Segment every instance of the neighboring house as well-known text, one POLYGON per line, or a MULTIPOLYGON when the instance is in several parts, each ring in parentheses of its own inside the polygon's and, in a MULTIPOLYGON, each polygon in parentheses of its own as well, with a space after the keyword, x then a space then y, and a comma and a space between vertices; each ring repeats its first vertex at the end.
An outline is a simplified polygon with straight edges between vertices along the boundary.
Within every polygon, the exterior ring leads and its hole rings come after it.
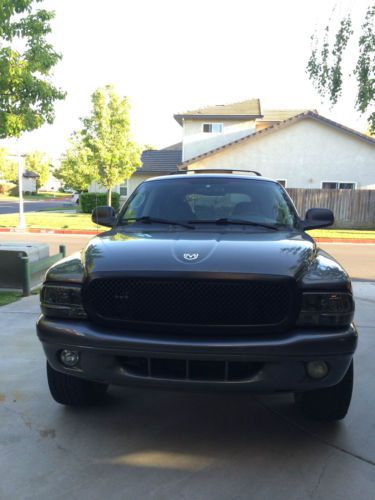
MULTIPOLYGON (((128 195, 129 190, 128 189, 128 184, 131 180, 125 180, 122 184, 115 186, 112 188, 112 192, 114 192, 118 193, 125 199, 128 195)), ((89 192, 103 193, 107 193, 107 189, 102 186, 101 186, 96 182, 92 182, 88 189, 89 192)))
POLYGON ((375 189, 375 139, 319 115, 316 110, 261 110, 259 98, 234 104, 213 106, 174 115, 175 120, 182 126, 182 142, 160 150, 144 151, 142 155, 142 165, 126 184, 127 194, 131 193, 139 183, 150 177, 180 172, 185 173, 206 169, 219 172, 226 169, 251 170, 259 171, 266 177, 272 178, 291 188, 356 189, 375 189))
MULTIPOLYGON (((29 193, 35 193, 37 190, 36 181, 39 176, 39 175, 34 172, 26 170, 23 174, 22 186, 22 190, 24 194, 25 192, 29 193)), ((4 184, 5 183, 15 186, 17 182, 10 182, 0 178, 0 182, 4 184)))
MULTIPOLYGON (((160 150, 147 150, 142 153, 142 167, 137 170, 129 180, 125 181, 121 184, 114 187, 112 191, 119 193, 122 198, 128 197, 140 183, 151 177, 173 173, 177 171, 177 166, 182 160, 182 143, 179 143, 160 150)), ((89 192, 105 192, 107 190, 94 181, 89 188, 89 192)))
POLYGON ((48 192, 53 191, 58 192, 61 187, 62 187, 62 183, 60 179, 58 179, 52 174, 51 173, 47 181, 47 182, 40 187, 39 191, 46 191, 48 192))
POLYGON ((25 193, 35 193, 37 190, 36 181, 39 176, 39 175, 34 172, 27 170, 23 173, 22 187, 22 191, 25 193))
MULTIPOLYGON (((38 174, 34 172, 29 170, 25 170, 22 176, 23 177, 22 184, 22 189, 23 193, 27 192, 28 193, 34 193, 38 190, 37 189, 36 181, 39 176, 38 174)), ((16 155, 12 154, 10 154, 5 157, 13 162, 16 155)), ((10 184, 18 184, 18 181, 15 182, 10 184)), ((26 155, 20 155, 24 157, 26 155)), ((0 181, 2 180, 1 178, 0 181)))
POLYGON ((144 151, 142 154, 142 167, 139 168, 128 181, 128 191, 130 195, 138 185, 145 180, 151 177, 163 175, 167 175, 178 172, 178 166, 182 161, 182 142, 181 142, 159 150, 154 150, 144 151))

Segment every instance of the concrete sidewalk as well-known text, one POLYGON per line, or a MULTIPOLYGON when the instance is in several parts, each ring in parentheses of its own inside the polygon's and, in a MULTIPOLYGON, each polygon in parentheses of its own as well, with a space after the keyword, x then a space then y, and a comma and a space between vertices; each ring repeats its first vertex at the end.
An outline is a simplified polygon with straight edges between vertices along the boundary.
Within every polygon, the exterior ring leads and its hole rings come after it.
POLYGON ((249 396, 245 394, 197 394, 111 388, 107 403, 103 406, 86 409, 69 409, 55 404, 49 396, 46 379, 44 355, 35 334, 35 321, 38 315, 38 296, 33 296, 0 309, 0 332, 3 358, 0 363, 0 499, 122 499, 165 498, 208 499, 333 499, 356 498, 362 500, 375 498, 375 437, 374 426, 375 404, 375 329, 374 325, 375 283, 354 283, 357 304, 356 320, 360 333, 360 342, 355 361, 355 390, 351 408, 346 419, 340 424, 316 423, 303 419, 294 407, 290 395, 264 396, 249 396))

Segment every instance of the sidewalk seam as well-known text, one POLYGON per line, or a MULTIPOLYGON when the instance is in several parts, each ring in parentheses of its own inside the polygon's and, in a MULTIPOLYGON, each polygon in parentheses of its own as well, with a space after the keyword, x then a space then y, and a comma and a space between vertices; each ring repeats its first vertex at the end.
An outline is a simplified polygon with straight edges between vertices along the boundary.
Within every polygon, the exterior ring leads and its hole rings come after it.
POLYGON ((375 461, 366 458, 353 452, 347 450, 340 446, 330 442, 323 438, 319 436, 313 432, 306 429, 297 423, 292 421, 287 417, 279 412, 271 408, 255 397, 252 398, 264 408, 280 418, 291 426, 295 428, 326 445, 354 458, 375 467, 375 461))

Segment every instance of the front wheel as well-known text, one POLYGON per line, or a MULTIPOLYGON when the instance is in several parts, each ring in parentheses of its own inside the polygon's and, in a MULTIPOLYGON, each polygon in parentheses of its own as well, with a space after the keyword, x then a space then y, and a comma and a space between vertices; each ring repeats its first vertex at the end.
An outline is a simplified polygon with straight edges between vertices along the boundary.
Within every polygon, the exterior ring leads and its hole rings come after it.
POLYGON ((347 414, 351 401, 353 385, 353 361, 352 361, 343 379, 337 384, 331 387, 295 394, 295 402, 305 416, 318 420, 333 421, 343 419, 347 414))
POLYGON ((109 385, 86 380, 67 374, 56 371, 47 363, 47 376, 50 393, 55 401, 61 404, 71 406, 82 406, 92 404, 102 399, 109 385))

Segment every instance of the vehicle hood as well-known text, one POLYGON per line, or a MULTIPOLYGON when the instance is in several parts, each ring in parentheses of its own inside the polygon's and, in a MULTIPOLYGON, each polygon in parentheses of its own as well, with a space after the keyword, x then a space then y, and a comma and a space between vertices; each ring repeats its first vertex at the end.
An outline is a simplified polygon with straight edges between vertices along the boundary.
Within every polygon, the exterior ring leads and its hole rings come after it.
POLYGON ((246 230, 240 231, 230 231, 216 232, 198 231, 162 232, 141 232, 137 233, 109 232, 91 240, 82 254, 82 262, 86 275, 106 273, 146 272, 229 273, 273 275, 289 276, 295 278, 307 268, 315 258, 316 248, 314 241, 306 234, 295 231, 280 231, 274 232, 252 231, 246 230))

